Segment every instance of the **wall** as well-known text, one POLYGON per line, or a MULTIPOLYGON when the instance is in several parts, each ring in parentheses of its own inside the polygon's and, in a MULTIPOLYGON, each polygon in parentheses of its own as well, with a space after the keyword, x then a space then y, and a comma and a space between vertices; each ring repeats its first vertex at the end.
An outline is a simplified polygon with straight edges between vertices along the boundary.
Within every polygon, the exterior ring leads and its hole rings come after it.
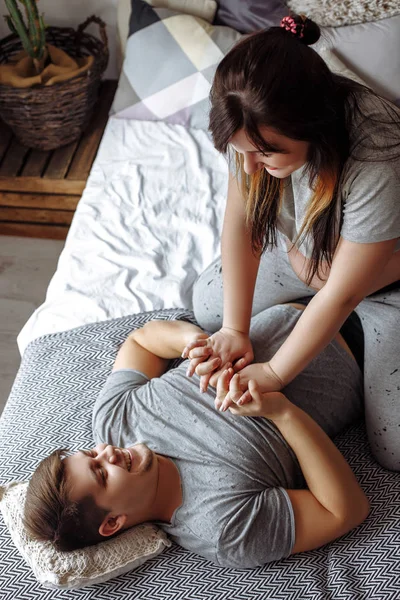
MULTIPOLYGON (((117 78, 116 51, 116 12, 117 0, 39 0, 38 5, 41 13, 44 14, 46 24, 57 26, 71 26, 75 28, 85 20, 89 16, 93 14, 101 18, 107 25, 107 34, 109 39, 110 59, 105 75, 106 78, 117 78)), ((4 1, 0 0, 0 39, 9 34, 9 29, 1 15, 8 14, 4 1)), ((90 26, 89 32, 97 36, 98 26, 90 26)))

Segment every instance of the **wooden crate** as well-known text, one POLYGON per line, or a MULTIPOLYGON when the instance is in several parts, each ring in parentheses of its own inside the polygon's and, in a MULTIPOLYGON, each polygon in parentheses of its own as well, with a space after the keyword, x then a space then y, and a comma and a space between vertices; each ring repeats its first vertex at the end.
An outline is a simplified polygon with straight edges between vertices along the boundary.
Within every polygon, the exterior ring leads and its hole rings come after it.
POLYGON ((53 151, 41 151, 27 148, 20 144, 6 125, 0 121, 0 234, 57 239, 65 239, 75 210, 84 188, 108 119, 109 110, 116 90, 117 82, 113 80, 102 81, 99 98, 95 107, 91 121, 79 140, 53 151))

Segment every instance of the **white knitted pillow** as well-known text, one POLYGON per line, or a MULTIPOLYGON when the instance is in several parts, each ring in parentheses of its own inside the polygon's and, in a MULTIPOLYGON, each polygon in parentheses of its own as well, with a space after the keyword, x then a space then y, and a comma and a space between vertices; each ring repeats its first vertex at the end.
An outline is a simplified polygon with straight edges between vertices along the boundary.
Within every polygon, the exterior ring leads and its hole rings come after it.
POLYGON ((60 552, 49 542, 38 542, 29 537, 23 525, 23 512, 28 482, 20 483, 14 482, 0 488, 0 506, 5 523, 9 530, 12 539, 15 545, 33 571, 37 580, 45 587, 68 589, 79 588, 108 580, 141 565, 147 560, 157 555, 171 544, 164 532, 152 524, 146 523, 127 530, 118 536, 93 546, 70 552, 60 552))
POLYGON ((304 13, 321 26, 327 26, 336 27, 344 25, 350 25, 375 21, 385 19, 400 14, 400 5, 399 0, 291 0, 287 0, 285 4, 297 14, 304 13))

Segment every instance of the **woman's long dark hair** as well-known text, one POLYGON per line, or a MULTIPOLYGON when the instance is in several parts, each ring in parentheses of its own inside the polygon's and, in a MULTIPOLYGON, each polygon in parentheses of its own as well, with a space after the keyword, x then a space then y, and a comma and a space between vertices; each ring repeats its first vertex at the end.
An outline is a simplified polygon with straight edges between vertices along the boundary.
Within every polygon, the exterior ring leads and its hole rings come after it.
MULTIPOLYGON (((210 129, 216 149, 223 153, 228 153, 230 140, 236 132, 243 129, 256 148, 265 153, 277 151, 261 135, 260 128, 266 126, 291 139, 309 142, 306 171, 313 194, 296 242, 311 234, 314 243, 307 279, 308 285, 325 260, 330 267, 339 238, 341 221, 338 217, 338 190, 344 166, 350 155, 357 161, 387 161, 398 157, 400 148, 400 112, 394 104, 382 98, 371 89, 347 78, 332 73, 321 57, 309 46, 321 37, 318 25, 303 16, 292 15, 303 37, 279 27, 273 27, 245 37, 226 55, 217 68, 211 91, 210 129), (368 99, 374 99, 376 106, 373 118, 363 110, 368 99), (381 139, 384 134, 386 139, 383 146, 377 146, 376 138, 381 139), (368 127, 368 134, 362 135, 365 123, 368 127)), ((250 176, 244 173, 242 156, 235 154, 236 166, 246 202, 246 222, 251 231, 253 252, 259 253, 276 244, 276 228, 285 181, 275 178, 264 169, 250 176)))

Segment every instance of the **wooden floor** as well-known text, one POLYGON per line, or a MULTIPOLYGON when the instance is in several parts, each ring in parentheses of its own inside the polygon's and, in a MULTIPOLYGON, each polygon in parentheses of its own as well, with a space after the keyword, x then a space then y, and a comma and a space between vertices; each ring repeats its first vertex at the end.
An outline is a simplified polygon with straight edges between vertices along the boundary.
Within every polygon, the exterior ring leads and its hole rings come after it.
POLYGON ((7 236, 0 236, 0 414, 4 407, 20 364, 20 357, 16 341, 16 337, 32 313, 44 300, 47 287, 50 280, 56 269, 58 259, 64 245, 64 241, 7 236))

